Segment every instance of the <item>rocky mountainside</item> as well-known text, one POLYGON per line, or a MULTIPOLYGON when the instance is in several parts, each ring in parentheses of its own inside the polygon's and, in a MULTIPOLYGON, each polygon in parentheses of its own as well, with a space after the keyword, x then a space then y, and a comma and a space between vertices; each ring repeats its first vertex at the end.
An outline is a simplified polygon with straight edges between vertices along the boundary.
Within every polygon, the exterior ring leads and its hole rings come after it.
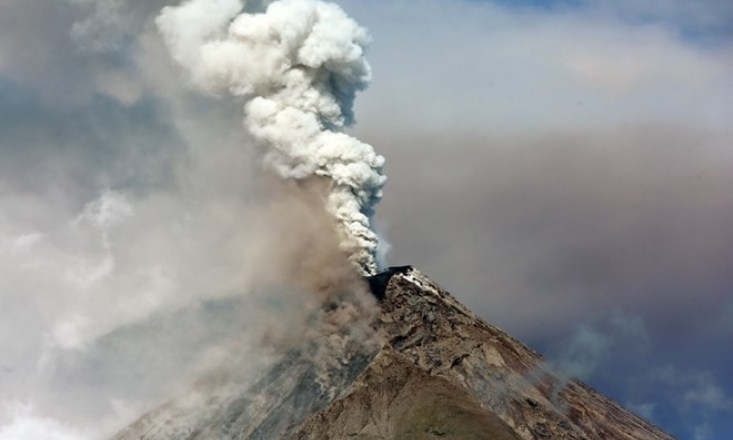
MULTIPOLYGON (((377 328, 383 344, 368 349, 362 344, 341 343, 338 358, 326 363, 314 356, 321 341, 312 340, 291 349, 256 382, 240 389, 207 387, 207 391, 174 401, 146 415, 119 433, 113 440, 256 440, 335 440, 339 439, 372 440, 384 439, 519 440, 559 439, 586 440, 674 440, 670 436, 580 382, 567 379, 557 372, 539 355, 499 329, 487 324, 420 272, 410 267, 399 267, 371 278, 368 283, 382 306, 377 328)), ((335 304, 323 313, 336 313, 339 305, 335 304)))

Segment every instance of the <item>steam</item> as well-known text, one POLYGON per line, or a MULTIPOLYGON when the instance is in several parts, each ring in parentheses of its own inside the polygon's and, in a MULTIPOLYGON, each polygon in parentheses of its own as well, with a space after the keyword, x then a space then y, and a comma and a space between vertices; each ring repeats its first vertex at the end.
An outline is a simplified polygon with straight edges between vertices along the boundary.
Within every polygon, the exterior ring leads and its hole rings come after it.
MULTIPOLYGON (((164 10, 157 21, 176 62, 186 67, 189 84, 174 79, 178 67, 170 64, 158 31, 152 24, 164 0, 143 4, 99 1, 71 10, 53 38, 79 50, 68 55, 97 100, 71 112, 44 109, 33 121, 3 132, 3 171, 0 176, 0 299, 5 314, 0 322, 0 364, 0 440, 102 440, 174 396, 211 395, 222 389, 241 390, 293 346, 303 346, 326 396, 338 389, 328 380, 333 369, 356 354, 372 353, 381 343, 370 325, 379 310, 354 267, 373 272, 376 240, 368 221, 384 182, 381 159, 369 146, 339 132, 354 120, 350 104, 369 79, 369 68, 362 56, 367 34, 337 8, 309 2, 274 3, 265 14, 245 14, 235 19, 244 5, 229 1, 194 2, 164 10), (246 102, 247 125, 257 143, 266 173, 253 173, 244 148, 252 138, 236 126, 240 116, 224 101, 192 96, 190 87, 216 95, 229 91, 246 102), (88 121, 56 142, 49 133, 72 121, 88 121), (119 27, 116 41, 99 40, 108 24, 119 27), (119 5, 103 23, 105 4, 119 5), (226 27, 236 22, 242 29, 228 37, 226 27), (86 18, 73 15, 90 9, 98 11, 86 18), (241 33, 262 32, 244 39, 241 33)), ((50 20, 54 2, 41 2, 50 20)), ((24 2, 16 9, 35 10, 24 2)))
POLYGON ((156 21, 173 59, 185 68, 193 85, 203 91, 215 94, 228 93, 244 100, 244 124, 259 143, 263 167, 286 180, 304 181, 315 178, 327 178, 326 209, 336 218, 342 237, 341 246, 349 255, 351 260, 363 273, 372 274, 377 271, 376 255, 378 239, 370 224, 375 205, 380 200, 385 179, 382 170, 384 159, 370 146, 341 131, 355 121, 352 108, 356 93, 368 85, 371 75, 370 68, 364 57, 364 49, 369 40, 368 32, 352 20, 336 5, 315 0, 280 0, 270 3, 263 12, 251 12, 241 0, 191 0, 179 6, 164 8, 156 21))

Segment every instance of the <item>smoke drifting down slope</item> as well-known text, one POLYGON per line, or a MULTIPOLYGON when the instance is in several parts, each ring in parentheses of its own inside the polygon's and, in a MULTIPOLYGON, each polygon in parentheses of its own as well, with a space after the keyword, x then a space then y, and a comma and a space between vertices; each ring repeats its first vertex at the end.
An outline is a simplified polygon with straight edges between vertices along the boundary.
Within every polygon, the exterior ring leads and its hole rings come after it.
POLYGON ((318 177, 329 179, 326 207, 341 226, 342 246, 349 254, 353 263, 365 274, 374 274, 378 270, 375 258, 378 240, 370 224, 375 204, 380 200, 385 179, 382 170, 384 158, 376 154, 371 146, 345 134, 341 130, 354 122, 352 107, 357 91, 365 89, 372 75, 363 50, 369 39, 367 32, 335 5, 314 0, 281 0, 270 3, 264 11, 239 0, 193 0, 176 7, 165 7, 156 20, 172 57, 185 68, 193 85, 204 92, 218 94, 226 92, 244 100, 245 125, 259 143, 263 167, 284 179, 301 181, 318 177))
MULTIPOLYGON (((215 439, 260 440, 388 439, 417 440, 440 438, 446 440, 675 440, 671 436, 580 382, 568 380, 555 370, 538 354, 498 328, 486 323, 428 277, 410 266, 390 269, 369 280, 372 287, 380 289, 380 315, 373 325, 384 343, 376 348, 346 343, 339 351, 327 352, 336 362, 325 364, 308 355, 312 342, 307 338, 292 347, 255 382, 223 393, 218 390, 204 390, 196 403, 186 407, 180 398, 146 414, 114 436, 111 440, 202 440, 215 439)), ((341 313, 337 304, 323 310, 321 315, 327 323, 341 313)))

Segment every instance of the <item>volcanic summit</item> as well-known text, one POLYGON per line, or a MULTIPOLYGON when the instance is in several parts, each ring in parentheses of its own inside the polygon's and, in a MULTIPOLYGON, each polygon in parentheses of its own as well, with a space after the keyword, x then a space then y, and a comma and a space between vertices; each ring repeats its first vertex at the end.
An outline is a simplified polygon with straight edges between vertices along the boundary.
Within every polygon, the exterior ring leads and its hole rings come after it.
MULTIPOLYGON (((435 439, 536 440, 547 439, 590 440, 674 440, 671 436, 580 382, 569 379, 558 372, 540 355, 501 330, 485 322, 421 272, 409 266, 402 266, 369 278, 370 287, 379 301, 382 313, 374 324, 382 344, 367 350, 352 344, 343 344, 337 358, 325 363, 313 355, 314 347, 324 341, 309 340, 291 348, 259 379, 239 389, 210 387, 166 404, 148 413, 116 435, 113 440, 207 440, 211 439, 252 440, 392 440, 435 439)), ((323 309, 326 316, 337 313, 340 305, 336 302, 323 309)))

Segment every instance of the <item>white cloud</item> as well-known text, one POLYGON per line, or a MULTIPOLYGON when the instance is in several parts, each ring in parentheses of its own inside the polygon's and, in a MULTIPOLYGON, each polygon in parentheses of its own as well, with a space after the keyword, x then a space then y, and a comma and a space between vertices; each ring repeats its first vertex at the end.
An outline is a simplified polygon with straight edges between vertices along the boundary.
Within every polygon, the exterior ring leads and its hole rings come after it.
POLYGON ((131 216, 134 211, 132 206, 124 195, 109 190, 105 190, 98 199, 87 204, 82 212, 75 222, 78 223, 83 222, 87 222, 101 231, 106 233, 109 228, 131 216))
POLYGON ((733 411, 733 401, 719 385, 716 379, 712 374, 703 371, 683 370, 670 365, 657 370, 654 378, 671 387, 675 392, 679 392, 681 398, 679 403, 683 411, 700 412, 706 414, 716 411, 733 411))
POLYGON ((557 355, 553 360, 562 372, 572 377, 587 381, 594 375, 598 373, 611 356, 622 356, 647 350, 650 345, 650 340, 643 320, 638 316, 629 314, 619 310, 614 310, 587 324, 580 325, 570 339, 561 345, 557 355))
POLYGON ((629 0, 585 0, 581 2, 589 9, 598 11, 607 14, 611 14, 635 22, 643 22, 654 21, 679 30, 681 32, 704 32, 729 31, 730 21, 733 17, 733 6, 728 0, 710 0, 696 1, 674 0, 647 0, 643 1, 629 0))
POLYGON ((632 403, 628 403, 624 406, 640 416, 648 420, 653 421, 655 418, 655 410, 658 404, 654 402, 647 402, 643 403, 636 404, 632 403))
POLYGON ((7 404, 6 402, 5 406, 12 406, 10 410, 5 409, 5 412, 10 414, 10 422, 3 424, 0 423, 0 440, 90 440, 93 438, 86 434, 53 419, 37 415, 32 405, 27 405, 7 404))
POLYGON ((120 69, 100 68, 94 75, 94 80, 99 92, 115 99, 123 105, 128 106, 136 104, 143 95, 145 86, 142 80, 131 73, 120 69))
POLYGON ((345 7, 370 28, 374 41, 369 55, 375 72, 374 85, 357 104, 357 114, 364 125, 359 130, 369 130, 369 120, 396 126, 429 127, 436 131, 472 132, 555 129, 587 127, 613 127, 622 124, 666 121, 694 126, 725 128, 728 124, 724 115, 731 114, 733 65, 730 61, 731 44, 714 49, 693 44, 662 25, 630 22, 614 16, 598 15, 582 8, 558 12, 548 12, 505 9, 489 3, 473 3, 458 1, 423 0, 416 2, 373 2, 366 6, 354 1, 344 1, 345 7))
POLYGON ((627 35, 622 28, 608 35, 603 35, 600 31, 592 42, 586 39, 570 48, 560 62, 573 74, 594 88, 601 90, 609 94, 609 99, 628 99, 630 94, 663 88, 686 88, 703 92, 718 78, 722 78, 730 71, 725 65, 715 58, 679 43, 670 40, 663 35, 650 35, 645 38, 639 36, 637 32, 627 35))
POLYGON ((687 405, 706 408, 710 410, 733 410, 733 402, 716 383, 713 382, 712 378, 707 375, 699 375, 694 381, 690 388, 684 395, 684 401, 687 405))

